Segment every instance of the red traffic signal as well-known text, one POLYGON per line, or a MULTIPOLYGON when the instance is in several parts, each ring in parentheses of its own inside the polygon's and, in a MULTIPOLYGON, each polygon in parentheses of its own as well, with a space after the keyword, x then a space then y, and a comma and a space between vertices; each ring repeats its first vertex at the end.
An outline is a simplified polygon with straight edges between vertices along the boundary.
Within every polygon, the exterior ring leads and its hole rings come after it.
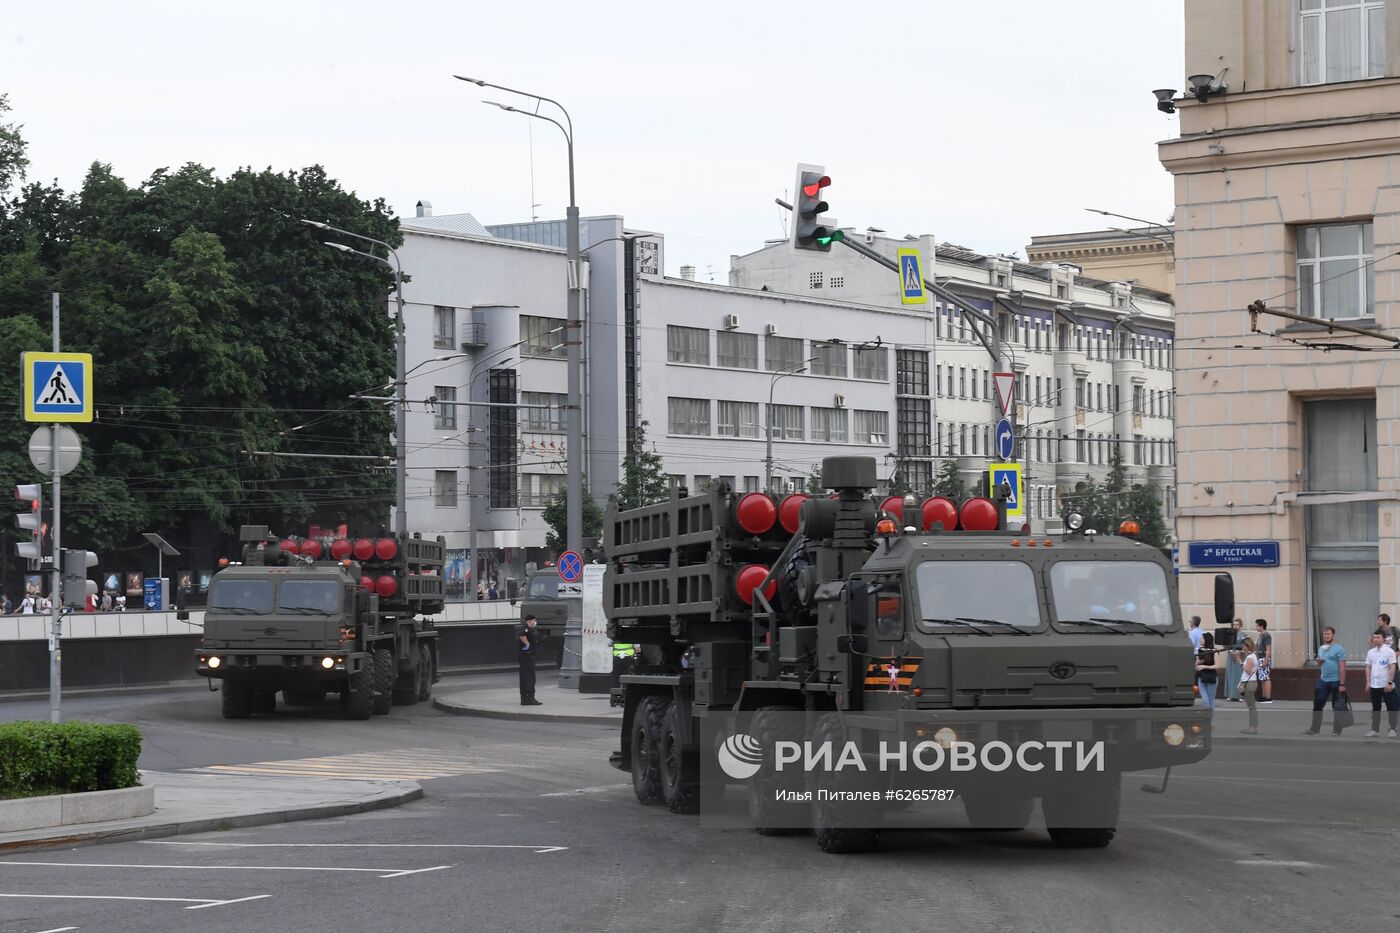
POLYGON ((813 198, 818 197, 822 189, 830 185, 831 181, 830 177, 822 174, 820 177, 805 184, 802 189, 803 193, 806 197, 813 198))

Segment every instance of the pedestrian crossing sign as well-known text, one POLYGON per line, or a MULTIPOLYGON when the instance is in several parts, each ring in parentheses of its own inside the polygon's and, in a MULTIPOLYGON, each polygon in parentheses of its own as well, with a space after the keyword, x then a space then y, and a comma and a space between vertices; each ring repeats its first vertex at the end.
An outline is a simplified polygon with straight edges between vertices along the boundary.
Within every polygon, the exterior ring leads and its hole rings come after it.
POLYGON ((921 262, 919 250, 915 248, 901 248, 897 250, 899 263, 901 296, 903 304, 927 304, 927 296, 921 272, 921 262))
POLYGON ((992 463, 990 467, 990 493, 994 498, 1000 488, 1005 487, 1009 494, 1006 501, 1006 511, 1008 519, 1025 519, 1025 507, 1023 497, 1024 490, 1020 464, 1004 463, 992 463))
POLYGON ((25 420, 31 422, 91 422, 93 418, 92 391, 93 369, 92 355, 85 353, 27 352, 22 354, 22 371, 25 420))

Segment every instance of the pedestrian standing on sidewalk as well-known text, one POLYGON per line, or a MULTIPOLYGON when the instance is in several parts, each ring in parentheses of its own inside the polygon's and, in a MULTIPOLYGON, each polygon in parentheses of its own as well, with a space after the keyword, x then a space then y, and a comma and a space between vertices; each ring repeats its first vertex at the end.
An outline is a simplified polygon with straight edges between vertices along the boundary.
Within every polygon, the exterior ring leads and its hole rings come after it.
POLYGON ((516 631, 518 643, 519 685, 522 706, 544 705, 535 698, 536 685, 536 672, 535 659, 538 642, 536 631, 537 618, 532 614, 526 616, 522 624, 516 631))
POLYGON ((19 613, 26 615, 35 614, 36 602, 33 594, 26 592, 20 604, 19 613))
POLYGON ((1241 700, 1241 691, 1243 652, 1242 646, 1243 632, 1243 621, 1239 618, 1235 618, 1232 623, 1232 636, 1231 647, 1226 653, 1226 686, 1229 701, 1236 702, 1241 700))
POLYGON ((1378 615, 1377 623, 1379 628, 1383 633, 1385 644, 1392 649, 1400 653, 1400 631, 1392 624, 1390 615, 1383 612, 1378 615))
POLYGON ((1256 646, 1255 653, 1259 663, 1260 703, 1265 704, 1272 704, 1272 682, 1271 678, 1272 658, 1272 635, 1267 631, 1268 625, 1266 619, 1255 619, 1256 635, 1256 646))
MULTIPOLYGON (((1323 643, 1318 647, 1317 658, 1319 669, 1319 679, 1315 685, 1313 713, 1310 727, 1304 734, 1316 735, 1320 732, 1324 708, 1346 690, 1345 680, 1346 676, 1345 649, 1335 642, 1335 628, 1328 626, 1322 630, 1323 643)), ((1334 712, 1332 735, 1341 735, 1342 731, 1334 712)))
POLYGON ((7 593, 0 600, 0 614, 10 614, 13 610, 12 602, 7 593))
POLYGON ((1202 634, 1201 646, 1196 655, 1196 675, 1200 696, 1206 708, 1214 710, 1218 678, 1218 668, 1213 635, 1207 632, 1202 634))
POLYGON ((1202 637, 1204 633, 1200 627, 1202 622, 1201 617, 1197 615, 1192 615, 1189 621, 1188 635, 1192 645, 1193 651, 1200 652, 1202 637))
POLYGON ((1245 734, 1258 734, 1258 710, 1256 697, 1258 686, 1258 661, 1254 653, 1254 641, 1246 636, 1241 644, 1243 649, 1240 680, 1237 687, 1243 695, 1248 712, 1248 727, 1241 731, 1245 734))
POLYGON ((1397 721, 1400 717, 1400 695, 1396 691, 1397 653, 1385 643, 1385 636, 1379 628, 1371 637, 1371 648, 1366 657, 1372 711, 1370 731, 1366 733, 1366 737, 1376 737, 1379 733, 1382 702, 1388 711, 1388 737, 1397 738, 1397 721))

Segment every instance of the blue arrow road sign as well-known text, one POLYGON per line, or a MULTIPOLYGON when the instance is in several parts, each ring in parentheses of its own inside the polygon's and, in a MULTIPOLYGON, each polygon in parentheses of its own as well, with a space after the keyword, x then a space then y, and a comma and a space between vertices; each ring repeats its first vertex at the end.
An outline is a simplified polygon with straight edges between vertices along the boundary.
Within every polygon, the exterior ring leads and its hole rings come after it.
POLYGON ((996 453, 999 460, 1010 460, 1014 447, 1014 433, 1009 419, 1002 418, 997 424, 995 435, 996 453))
POLYGON ((575 551, 565 551, 560 557, 558 565, 559 576, 566 582, 572 583, 578 581, 582 575, 583 564, 581 556, 575 551))

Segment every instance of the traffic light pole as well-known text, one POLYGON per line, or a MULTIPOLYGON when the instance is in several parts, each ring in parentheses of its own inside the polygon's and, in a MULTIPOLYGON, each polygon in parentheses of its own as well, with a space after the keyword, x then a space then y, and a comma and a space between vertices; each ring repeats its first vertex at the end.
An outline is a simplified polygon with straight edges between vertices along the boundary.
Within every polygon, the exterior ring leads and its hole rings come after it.
MULTIPOLYGON (((50 706, 50 721, 56 723, 61 721, 61 582, 62 566, 60 524, 61 486, 61 473, 59 469, 59 433, 56 425, 50 425, 53 516, 52 526, 53 542, 50 594, 51 610, 49 645, 50 675, 49 680, 50 706)), ((60 296, 56 291, 52 296, 52 337, 53 351, 57 353, 61 351, 60 328, 60 296)))

